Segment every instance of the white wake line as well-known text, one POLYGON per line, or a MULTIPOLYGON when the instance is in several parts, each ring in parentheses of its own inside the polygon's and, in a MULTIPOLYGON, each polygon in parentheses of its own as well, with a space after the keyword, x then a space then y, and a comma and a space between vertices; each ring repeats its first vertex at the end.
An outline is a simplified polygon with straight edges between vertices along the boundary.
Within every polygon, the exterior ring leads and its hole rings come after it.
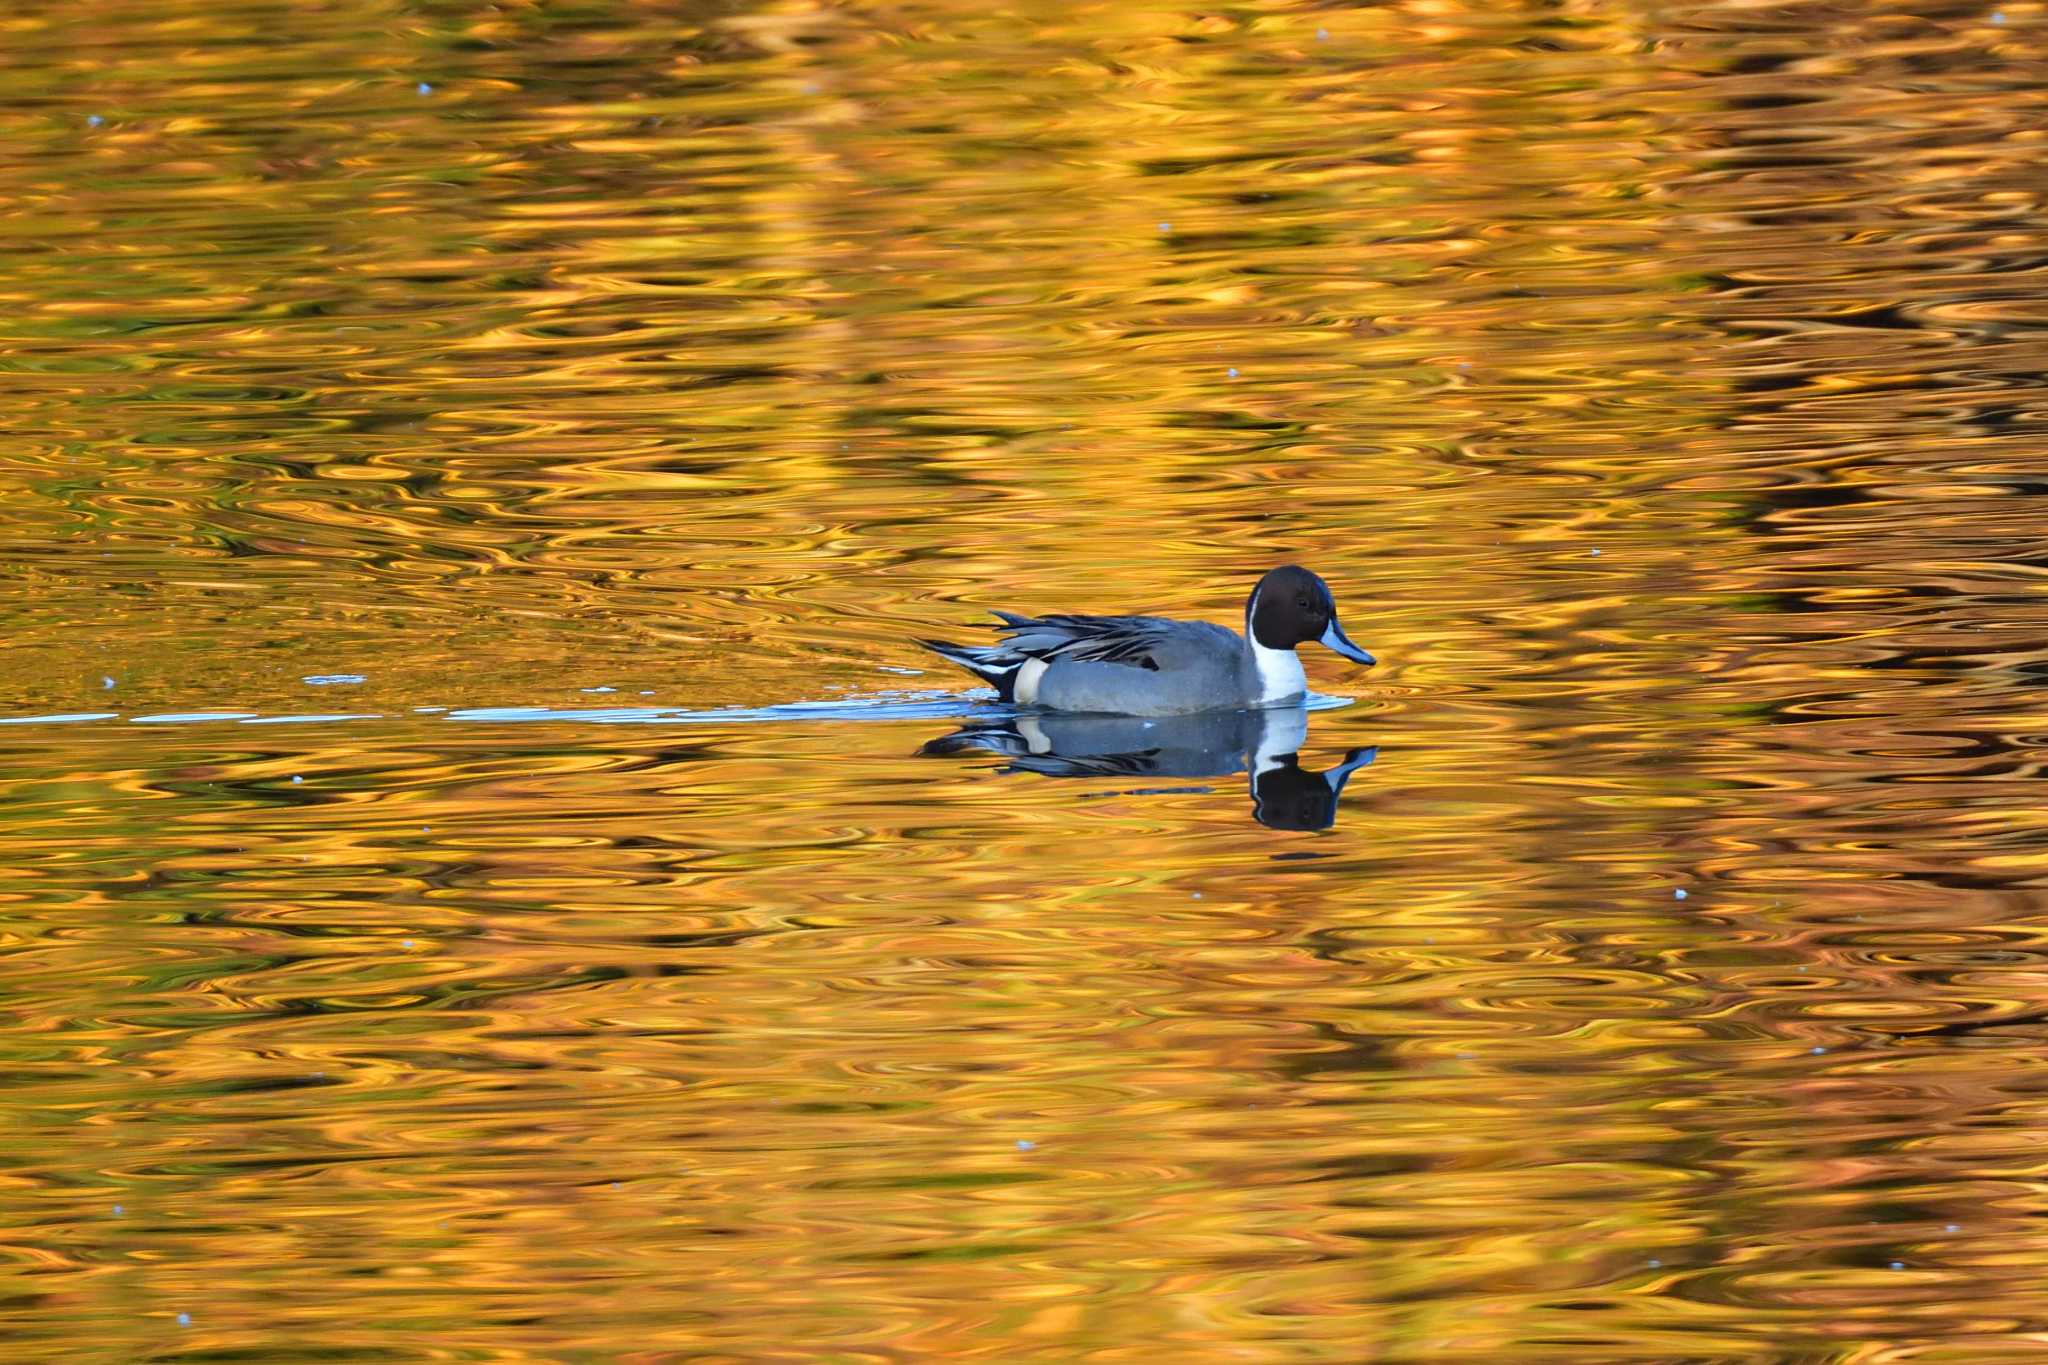
MULTIPOLYGON (((1027 713, 992 702, 989 692, 951 693, 879 693, 866 700, 806 701, 768 706, 701 709, 656 707, 562 708, 545 706, 413 707, 409 713, 434 720, 487 724, 576 723, 657 725, 801 721, 989 718, 1027 713)), ((215 724, 270 725, 338 723, 392 718, 390 713, 358 712, 263 714, 258 712, 218 710, 127 715, 117 712, 76 712, 0 717, 0 726, 65 725, 105 722, 158 726, 215 724)), ((1302 704, 1307 711, 1324 711, 1353 704, 1350 698, 1310 693, 1302 704)))

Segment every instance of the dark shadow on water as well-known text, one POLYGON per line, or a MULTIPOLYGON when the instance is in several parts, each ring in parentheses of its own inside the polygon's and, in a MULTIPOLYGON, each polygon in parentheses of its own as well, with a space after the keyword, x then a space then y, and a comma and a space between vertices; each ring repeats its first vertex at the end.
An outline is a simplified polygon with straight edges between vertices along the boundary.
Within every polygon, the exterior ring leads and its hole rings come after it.
MULTIPOLYGON (((1217 712, 1156 718, 1049 713, 1012 714, 976 721, 926 743, 919 752, 930 756, 985 752, 1007 759, 997 772, 1027 772, 1059 778, 1194 779, 1246 774, 1255 817, 1262 825, 1281 830, 1310 831, 1332 827, 1346 781, 1377 756, 1374 748, 1351 749, 1340 764, 1323 771, 1302 768, 1298 752, 1307 735, 1307 710, 1295 709, 1217 712)), ((1192 790, 1184 786, 1132 788, 1120 794, 1150 794, 1192 790)))

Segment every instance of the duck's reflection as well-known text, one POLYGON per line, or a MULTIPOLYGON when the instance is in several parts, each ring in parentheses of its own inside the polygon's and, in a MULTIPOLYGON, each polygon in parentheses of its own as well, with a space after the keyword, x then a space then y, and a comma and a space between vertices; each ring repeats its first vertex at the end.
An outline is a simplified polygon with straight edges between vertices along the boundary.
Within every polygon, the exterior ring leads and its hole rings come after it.
POLYGON ((1031 713, 971 723, 925 744, 920 753, 942 755, 984 750, 1010 760, 998 771, 1027 771, 1055 777, 1121 777, 1212 778, 1246 772, 1256 820, 1269 827, 1287 830, 1321 830, 1334 824, 1340 794, 1351 775, 1374 760, 1375 748, 1352 749, 1340 764, 1323 771, 1304 770, 1298 756, 1307 732, 1307 710, 1287 708, 1148 718, 1066 713, 1031 713))

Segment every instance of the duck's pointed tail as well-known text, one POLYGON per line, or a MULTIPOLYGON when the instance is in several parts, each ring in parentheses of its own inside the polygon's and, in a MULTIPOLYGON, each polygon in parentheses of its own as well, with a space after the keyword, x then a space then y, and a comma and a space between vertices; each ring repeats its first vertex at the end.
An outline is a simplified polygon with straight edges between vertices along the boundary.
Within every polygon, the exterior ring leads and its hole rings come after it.
POLYGON ((950 642, 930 639, 916 639, 916 643, 964 669, 995 688, 1004 702, 1014 701, 1017 675, 1025 660, 1013 652, 1000 648, 966 646, 950 642))

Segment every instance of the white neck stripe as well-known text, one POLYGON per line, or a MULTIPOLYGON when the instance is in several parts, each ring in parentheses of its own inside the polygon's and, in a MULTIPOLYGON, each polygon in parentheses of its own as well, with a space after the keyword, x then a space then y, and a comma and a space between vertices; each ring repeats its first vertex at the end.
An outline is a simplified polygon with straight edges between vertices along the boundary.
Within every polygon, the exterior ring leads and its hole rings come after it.
POLYGON ((1245 625, 1245 639, 1251 652, 1258 681, 1258 694, 1255 700, 1260 704, 1270 704, 1304 695, 1306 691, 1305 673, 1294 649, 1272 649, 1261 644, 1256 636, 1253 621, 1263 585, 1255 590, 1247 605, 1245 625))

